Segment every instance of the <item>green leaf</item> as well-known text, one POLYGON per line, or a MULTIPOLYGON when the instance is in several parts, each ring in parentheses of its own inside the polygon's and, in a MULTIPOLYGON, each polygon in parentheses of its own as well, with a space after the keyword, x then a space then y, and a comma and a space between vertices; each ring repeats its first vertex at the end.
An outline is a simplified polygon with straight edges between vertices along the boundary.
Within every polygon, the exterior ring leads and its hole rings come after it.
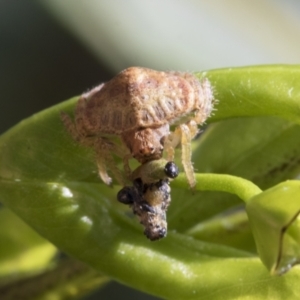
POLYGON ((7 208, 0 208, 0 290, 1 300, 12 299, 33 300, 44 299, 78 299, 79 295, 84 295, 106 283, 108 279, 94 270, 79 262, 69 259, 60 260, 56 259, 58 253, 57 248, 39 235, 24 222, 7 208))
POLYGON ((195 163, 195 168, 200 172, 209 172, 228 174, 242 177, 247 179, 253 181, 262 188, 267 188, 283 180, 297 176, 300 170, 300 150, 299 146, 300 140, 300 126, 294 123, 273 117, 254 117, 250 118, 239 118, 222 121, 213 124, 204 132, 199 141, 193 155, 195 163))
POLYGON ((55 266, 53 266, 44 272, 31 277, 8 284, 0 287, 1 300, 10 300, 14 299, 31 300, 65 300, 78 299, 103 285, 107 282, 107 278, 84 264, 73 259, 64 259, 55 266))
MULTIPOLYGON (((202 134, 199 140, 195 141, 193 157, 194 167, 197 172, 227 174, 238 176, 249 180, 253 182, 263 189, 268 188, 284 180, 293 178, 299 174, 300 168, 300 150, 299 146, 300 140, 300 126, 282 119, 271 117, 255 117, 251 118, 239 118, 221 121, 210 125, 202 134)), ((173 188, 172 199, 172 204, 168 212, 169 228, 175 228, 177 231, 184 232, 197 225, 207 221, 211 218, 242 203, 238 197, 226 193, 214 192, 204 192, 194 193, 173 188), (181 199, 189 199, 184 201, 181 199)))
POLYGON ((250 199, 247 203, 246 208, 249 218, 250 223, 254 236, 259 254, 263 262, 272 274, 281 274, 288 271, 294 265, 300 262, 300 229, 299 225, 300 202, 300 181, 287 181, 269 189, 262 193, 250 199))
POLYGON ((273 65, 268 66, 261 66, 221 69, 200 73, 199 72, 198 77, 208 77, 212 83, 215 90, 216 97, 219 101, 215 115, 210 118, 209 122, 233 117, 266 116, 277 116, 299 123, 300 120, 299 115, 300 108, 299 104, 300 94, 300 86, 299 82, 300 76, 300 65, 273 65))
POLYGON ((16 215, 6 208, 1 208, 0 211, 0 281, 1 285, 2 283, 30 276, 49 267, 53 258, 57 253, 57 248, 48 242, 29 227, 26 223, 19 219, 16 215))
POLYGON ((200 240, 229 246, 250 252, 256 253, 256 249, 255 242, 252 235, 249 224, 247 215, 245 211, 243 206, 240 206, 232 208, 208 219, 198 223, 194 226, 187 230, 185 233, 191 236, 200 240))
MULTIPOLYGON (((150 242, 142 234, 142 229, 135 218, 131 218, 124 211, 124 207, 116 201, 115 196, 120 186, 111 188, 103 185, 98 178, 92 151, 76 144, 67 133, 61 123, 59 116, 60 111, 72 112, 77 97, 40 113, 22 122, 3 135, 0 140, 0 201, 10 208, 41 234, 63 250, 109 276, 132 287, 169 299, 244 299, 248 298, 263 299, 296 299, 300 296, 298 286, 300 272, 296 267, 283 277, 271 277, 259 259, 250 253, 233 248, 200 241, 175 231, 180 227, 181 220, 194 214, 192 226, 196 225, 195 219, 197 215, 201 220, 202 208, 207 217, 242 202, 237 197, 225 199, 224 194, 214 194, 215 201, 211 202, 207 195, 212 192, 199 193, 183 190, 183 178, 174 181, 173 198, 169 216, 171 229, 166 239, 158 242, 150 242), (189 201, 195 203, 201 198, 197 212, 190 211, 189 201)), ((298 122, 297 106, 299 85, 298 67, 265 67, 212 71, 207 74, 213 83, 219 102, 213 121, 239 116, 260 116, 274 115, 298 122)), ((220 185, 211 178, 205 183, 207 188, 235 193, 246 199, 261 191, 254 185, 242 180, 234 183, 223 176, 223 183, 219 180, 220 185)), ((252 161, 243 157, 244 168, 251 167, 252 161)), ((204 183, 205 177, 199 174, 199 184, 204 183)), ((239 128, 232 128, 232 135, 237 134, 239 128)), ((258 169, 253 168, 250 173, 251 177, 258 169)), ((296 129, 290 136, 290 142, 296 133, 296 129)), ((201 155, 196 162, 201 166, 201 155)), ((266 164, 262 164, 262 171, 266 170, 266 164)), ((236 169, 243 170, 241 163, 236 169)), ((265 151, 272 151, 268 145, 265 151)), ((183 231, 189 228, 185 223, 183 231)), ((283 150, 282 156, 278 162, 282 164, 283 150)), ((214 165, 212 161, 206 165, 214 165)), ((207 153, 205 159, 210 159, 207 153)), ((222 146, 215 141, 215 145, 222 146)))

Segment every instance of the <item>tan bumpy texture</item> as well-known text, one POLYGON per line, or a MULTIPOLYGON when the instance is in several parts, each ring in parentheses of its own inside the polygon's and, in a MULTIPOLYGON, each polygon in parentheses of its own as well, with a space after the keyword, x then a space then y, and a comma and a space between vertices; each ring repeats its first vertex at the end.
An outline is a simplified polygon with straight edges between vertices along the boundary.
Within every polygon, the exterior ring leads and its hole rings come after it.
POLYGON ((212 107, 211 100, 212 96, 210 87, 206 79, 201 83, 194 75, 189 73, 169 72, 160 72, 143 68, 132 67, 123 71, 101 87, 93 92, 88 93, 82 96, 88 101, 84 104, 83 121, 86 130, 91 134, 97 134, 100 132, 120 135, 127 131, 136 130, 139 128, 149 128, 158 127, 165 124, 172 124, 192 112, 201 111, 200 123, 205 121, 210 114, 212 107))

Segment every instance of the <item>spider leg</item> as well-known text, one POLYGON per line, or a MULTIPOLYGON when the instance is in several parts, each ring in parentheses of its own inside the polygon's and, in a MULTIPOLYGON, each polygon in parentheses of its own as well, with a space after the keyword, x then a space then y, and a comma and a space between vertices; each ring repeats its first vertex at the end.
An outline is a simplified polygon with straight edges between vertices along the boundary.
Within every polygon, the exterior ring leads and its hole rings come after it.
POLYGON ((132 172, 129 165, 129 159, 133 158, 132 157, 132 155, 128 150, 123 144, 119 145, 118 143, 118 145, 110 143, 109 145, 110 149, 111 153, 112 152, 123 160, 123 165, 126 178, 130 180, 132 172))
POLYGON ((85 146, 93 147, 93 140, 89 137, 84 125, 83 121, 84 119, 84 112, 86 103, 86 99, 82 96, 78 101, 78 102, 75 109, 74 116, 74 123, 72 120, 70 116, 64 112, 61 112, 60 115, 62 121, 65 127, 74 140, 79 143, 85 146))
POLYGON ((191 137, 192 140, 199 132, 198 124, 195 120, 191 120, 191 121, 187 123, 187 125, 190 131, 191 137))
POLYGON ((84 121, 85 117, 84 115, 86 104, 87 99, 83 96, 80 97, 77 103, 74 114, 75 116, 74 122, 75 122, 76 129, 79 134, 79 135, 83 137, 87 135, 85 128, 84 121))
POLYGON ((176 127, 174 132, 171 132, 166 138, 164 142, 164 149, 167 154, 167 158, 165 158, 169 161, 173 161, 175 156, 175 148, 180 144, 181 138, 181 131, 179 127, 176 127))
POLYGON ((191 140, 197 135, 198 131, 197 123, 193 120, 192 120, 186 124, 182 124, 176 127, 175 131, 170 134, 167 138, 165 142, 165 149, 167 153, 167 160, 172 161, 174 160, 175 148, 177 145, 181 143, 181 158, 183 167, 189 184, 192 189, 196 184, 193 166, 191 161, 192 155, 191 140))
POLYGON ((82 137, 77 130, 77 129, 70 116, 64 112, 61 112, 60 115, 60 117, 65 127, 68 132, 76 142, 81 142, 82 138, 82 137))
POLYGON ((117 181, 120 185, 125 186, 126 184, 126 179, 125 179, 123 174, 122 173, 117 167, 113 157, 112 154, 117 147, 117 146, 104 140, 103 138, 98 137, 95 141, 96 162, 98 167, 99 175, 103 182, 108 185, 112 183, 112 179, 108 174, 107 169, 109 169, 112 173, 117 181))
POLYGON ((193 166, 191 160, 192 154, 191 143, 192 137, 191 132, 188 125, 186 124, 182 124, 178 127, 180 127, 181 133, 181 153, 182 151, 181 157, 184 170, 189 184, 192 189, 196 184, 196 180, 195 179, 193 166))
POLYGON ((132 170, 130 168, 129 163, 129 159, 133 157, 132 156, 131 154, 128 154, 123 157, 124 171, 127 179, 128 177, 128 179, 131 178, 132 170))
POLYGON ((89 115, 87 115, 87 111, 91 111, 92 107, 87 108, 87 104, 90 100, 95 106, 95 101, 91 100, 95 97, 97 98, 96 94, 103 88, 104 84, 104 83, 100 85, 83 94, 82 94, 77 103, 77 105, 75 109, 75 123, 78 131, 83 135, 88 135, 89 131, 93 131, 94 128, 100 124, 91 124, 90 121, 89 115))
POLYGON ((98 172, 100 177, 105 184, 110 185, 112 181, 112 178, 108 175, 106 165, 106 158, 104 158, 104 153, 100 153, 100 151, 99 151, 96 156, 96 161, 98 169, 98 172))

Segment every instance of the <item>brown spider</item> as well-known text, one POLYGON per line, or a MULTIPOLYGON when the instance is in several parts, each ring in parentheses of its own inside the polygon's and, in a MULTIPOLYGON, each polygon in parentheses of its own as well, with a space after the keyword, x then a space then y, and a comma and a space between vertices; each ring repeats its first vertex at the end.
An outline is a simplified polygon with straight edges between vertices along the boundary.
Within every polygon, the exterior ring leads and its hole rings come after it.
POLYGON ((126 180, 115 164, 112 153, 123 159, 126 178, 130 177, 130 170, 128 160, 133 157, 143 164, 149 161, 162 158, 164 148, 168 161, 174 160, 174 149, 181 143, 182 155, 182 164, 190 186, 194 188, 196 184, 191 159, 191 141, 198 132, 198 126, 204 123, 211 113, 214 100, 211 86, 207 78, 200 81, 194 74, 175 72, 161 72, 149 69, 137 67, 131 67, 121 72, 108 82, 100 85, 80 97, 75 110, 75 118, 74 122, 66 113, 62 112, 61 117, 64 124, 75 140, 80 143, 94 148, 96 153, 96 159, 101 179, 107 184, 112 183, 107 171, 107 166, 121 186, 125 184, 126 180), (121 138, 122 143, 117 145, 113 139, 116 136, 121 138), (169 131, 172 124, 176 129, 169 131))

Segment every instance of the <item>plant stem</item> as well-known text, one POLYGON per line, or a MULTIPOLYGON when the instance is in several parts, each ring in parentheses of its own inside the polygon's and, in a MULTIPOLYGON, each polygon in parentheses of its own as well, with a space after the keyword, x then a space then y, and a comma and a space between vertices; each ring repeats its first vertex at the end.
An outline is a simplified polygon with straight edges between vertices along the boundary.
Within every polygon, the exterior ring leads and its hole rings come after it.
MULTIPOLYGON (((206 173, 208 174, 195 174, 196 179, 197 183, 194 189, 196 191, 221 191, 226 192, 237 195, 240 199, 246 202, 254 196, 262 192, 262 190, 257 186, 250 181, 236 176, 221 174, 212 174, 206 173)), ((187 188, 187 182, 184 174, 180 174, 172 183, 172 187, 187 188)))

